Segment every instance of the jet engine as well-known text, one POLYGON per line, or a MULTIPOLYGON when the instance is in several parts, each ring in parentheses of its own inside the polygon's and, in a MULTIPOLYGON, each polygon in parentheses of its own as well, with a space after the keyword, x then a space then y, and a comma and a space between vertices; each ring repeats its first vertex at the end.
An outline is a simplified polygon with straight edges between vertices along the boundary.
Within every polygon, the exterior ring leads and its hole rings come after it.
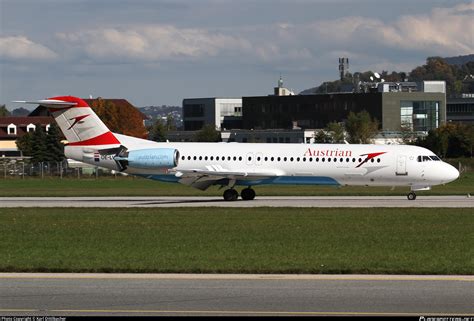
POLYGON ((178 165, 179 157, 179 151, 172 148, 154 148, 150 149, 145 149, 128 151, 127 149, 122 149, 114 158, 121 171, 122 171, 129 167, 144 169, 167 169, 176 167, 178 165))

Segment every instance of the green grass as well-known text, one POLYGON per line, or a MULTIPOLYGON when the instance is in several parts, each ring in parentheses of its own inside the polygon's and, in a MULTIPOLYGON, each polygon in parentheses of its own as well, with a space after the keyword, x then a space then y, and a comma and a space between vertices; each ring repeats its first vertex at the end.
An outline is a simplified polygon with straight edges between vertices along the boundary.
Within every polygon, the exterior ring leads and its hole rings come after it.
POLYGON ((328 209, 260 208, 248 209, 216 208, 211 210, 199 208, 133 209, 50 209, 34 208, 10 209, 2 208, 0 212, 0 271, 112 272, 279 273, 354 273, 427 274, 474 274, 474 242, 472 209, 367 209, 328 209))
MULTIPOLYGON (((181 184, 160 182, 141 178, 125 177, 115 178, 103 177, 98 179, 90 178, 76 179, 70 178, 66 179, 52 178, 41 179, 37 178, 14 178, 0 179, 0 196, 122 196, 221 196, 224 191, 215 186, 204 192, 181 184)), ((313 196, 346 195, 350 196, 367 195, 404 195, 409 191, 409 187, 400 187, 393 190, 389 187, 344 187, 292 185, 260 185, 254 187, 259 196, 313 196)), ((431 191, 417 193, 420 195, 459 195, 474 194, 474 172, 469 172, 462 175, 458 180, 443 186, 434 186, 431 191)))

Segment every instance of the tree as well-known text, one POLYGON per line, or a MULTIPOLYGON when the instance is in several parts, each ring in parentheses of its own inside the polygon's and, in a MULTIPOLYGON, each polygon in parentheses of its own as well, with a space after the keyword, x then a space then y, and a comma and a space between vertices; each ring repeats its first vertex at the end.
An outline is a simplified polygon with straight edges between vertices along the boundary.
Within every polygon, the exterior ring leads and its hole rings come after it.
POLYGON ((61 142, 62 137, 59 129, 57 125, 54 123, 50 125, 50 126, 46 136, 47 160, 48 161, 56 162, 60 162, 64 160, 65 156, 64 155, 64 146, 61 142))
POLYGON ((132 106, 125 106, 122 108, 118 108, 113 102, 106 99, 98 98, 92 101, 91 106, 98 116, 111 131, 117 133, 142 138, 147 138, 147 133, 143 123, 142 114, 137 109, 132 106))
POLYGON ((474 125, 447 123, 434 130, 429 131, 427 136, 416 140, 415 144, 426 148, 443 157, 453 158, 460 157, 473 157, 474 133, 474 125))
POLYGON ((166 120, 166 127, 167 131, 172 131, 176 130, 176 127, 174 119, 172 115, 170 114, 168 114, 166 120))
POLYGON ((325 144, 328 143, 332 143, 332 139, 330 135, 324 129, 320 129, 320 130, 315 131, 314 136, 314 142, 317 143, 325 144))
POLYGON ((5 105, 0 105, 0 117, 3 117, 10 116, 10 112, 8 110, 5 105))
POLYGON ((199 142, 219 142, 221 141, 221 137, 220 132, 216 130, 216 129, 213 125, 209 124, 205 125, 204 125, 202 129, 196 133, 195 138, 194 136, 194 141, 199 142))
POLYGON ((43 128, 38 124, 32 136, 31 143, 31 152, 32 162, 41 162, 48 161, 48 153, 46 141, 46 134, 43 128))
POLYGON ((97 115, 112 132, 123 133, 119 125, 119 118, 118 111, 114 103, 103 99, 99 97, 91 103, 91 107, 96 113, 97 115))
POLYGON ((167 131, 166 126, 161 119, 157 119, 156 121, 150 129, 149 132, 149 139, 155 141, 160 142, 164 142, 166 141, 166 137, 167 131))
POLYGON ((44 130, 38 123, 34 132, 29 132, 17 139, 16 143, 17 147, 21 150, 24 156, 32 156, 32 162, 59 162, 65 159, 64 152, 64 146, 61 142, 62 137, 57 125, 53 123, 46 134, 44 130))
POLYGON ((371 143, 371 139, 378 133, 378 122, 372 119, 370 115, 367 111, 364 110, 358 113, 350 112, 347 119, 345 127, 348 134, 350 143, 362 144, 366 144, 371 143))
POLYGON ((344 143, 344 126, 336 122, 330 122, 326 127, 326 128, 321 130, 315 131, 314 136, 315 143, 344 143))
POLYGON ((331 142, 334 143, 344 143, 345 138, 344 127, 342 124, 335 122, 331 122, 327 125, 326 129, 329 133, 331 137, 331 142))
POLYGON ((428 57, 425 65, 417 67, 410 72, 409 81, 436 80, 442 80, 446 81, 446 86, 447 96, 454 96, 463 92, 469 92, 469 87, 464 85, 462 81, 466 75, 469 75, 472 70, 469 63, 463 65, 459 67, 455 65, 448 64, 442 57, 428 57))
POLYGON ((24 156, 31 156, 32 154, 32 150, 33 146, 32 142, 33 138, 33 134, 30 132, 29 132, 24 135, 16 140, 16 144, 19 150, 21 150, 24 156))

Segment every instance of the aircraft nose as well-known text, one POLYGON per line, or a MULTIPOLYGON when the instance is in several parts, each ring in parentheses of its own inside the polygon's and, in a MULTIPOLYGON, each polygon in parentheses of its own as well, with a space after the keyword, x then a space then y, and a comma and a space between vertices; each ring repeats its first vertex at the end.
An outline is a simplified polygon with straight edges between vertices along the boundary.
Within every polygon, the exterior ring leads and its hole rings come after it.
POLYGON ((458 170, 456 168, 449 164, 446 164, 446 168, 443 175, 446 183, 449 182, 456 180, 459 176, 460 174, 458 170))

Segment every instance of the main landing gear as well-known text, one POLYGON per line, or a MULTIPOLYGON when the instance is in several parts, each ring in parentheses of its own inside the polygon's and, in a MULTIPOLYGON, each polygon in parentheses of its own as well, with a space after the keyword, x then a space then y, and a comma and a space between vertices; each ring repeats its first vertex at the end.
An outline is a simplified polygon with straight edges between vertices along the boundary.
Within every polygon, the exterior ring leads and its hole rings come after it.
MULTIPOLYGON (((235 189, 231 188, 232 189, 228 189, 223 193, 223 197, 225 201, 235 201, 237 200, 239 195, 237 191, 235 189)), ((255 198, 256 194, 254 190, 249 187, 242 190, 240 196, 241 196, 243 200, 252 200, 255 198)))

